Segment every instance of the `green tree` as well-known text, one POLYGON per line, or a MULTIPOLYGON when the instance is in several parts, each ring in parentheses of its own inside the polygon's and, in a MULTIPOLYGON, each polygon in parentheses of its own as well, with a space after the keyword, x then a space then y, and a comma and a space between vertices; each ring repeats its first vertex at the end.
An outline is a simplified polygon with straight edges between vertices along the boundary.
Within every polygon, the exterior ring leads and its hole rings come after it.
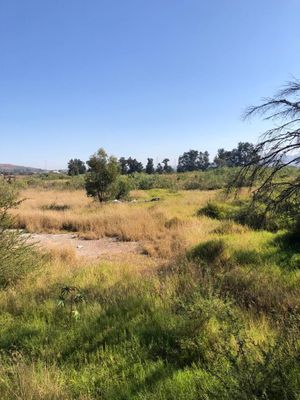
POLYGON ((128 176, 120 175, 112 185, 111 192, 113 197, 118 200, 128 198, 129 193, 130 191, 133 187, 131 181, 131 180, 128 176))
POLYGON ((163 168, 161 164, 162 163, 158 163, 156 169, 156 173, 161 174, 163 173, 163 168))
POLYGON ((153 158, 148 158, 147 161, 145 172, 148 174, 153 174, 155 172, 153 158))
POLYGON ((128 170, 128 174, 132 174, 138 172, 138 173, 143 171, 143 164, 135 159, 132 159, 130 156, 127 160, 128 170))
POLYGON ((86 172, 86 168, 85 164, 82 160, 78 159, 74 158, 76 159, 71 159, 68 163, 68 175, 72 176, 77 175, 83 174, 86 172))
POLYGON ((248 142, 239 142, 237 148, 232 149, 231 151, 227 151, 222 148, 218 150, 218 153, 214 160, 217 167, 235 167, 244 166, 252 162, 256 163, 259 159, 257 150, 253 144, 248 142))
POLYGON ((167 158, 166 158, 162 161, 163 167, 163 172, 166 173, 171 173, 173 170, 171 166, 169 165, 168 164, 170 160, 167 158))
POLYGON ((209 159, 209 154, 206 150, 205 152, 199 152, 198 156, 197 165, 197 169, 202 171, 207 170, 210 164, 209 159))
POLYGON ((109 199, 113 194, 114 189, 113 185, 117 179, 120 174, 120 166, 117 159, 111 155, 110 158, 102 147, 98 152, 91 156, 87 163, 88 167, 89 167, 86 175, 85 184, 86 191, 88 196, 95 197, 101 202, 109 199))
POLYGON ((127 175, 128 173, 128 164, 126 159, 124 158, 126 157, 121 157, 119 160, 121 174, 123 175, 127 175))
POLYGON ((232 160, 233 166, 244 166, 252 162, 257 162, 259 159, 258 153, 253 144, 248 142, 239 142, 237 148, 232 150, 232 160))
POLYGON ((231 161, 232 155, 232 153, 233 152, 224 150, 224 148, 221 148, 220 150, 219 148, 216 157, 214 158, 214 162, 217 167, 223 167, 232 166, 232 159, 231 161))
POLYGON ((209 154, 207 151, 203 152, 199 152, 196 150, 189 150, 188 152, 184 152, 182 156, 179 157, 178 162, 177 171, 180 172, 194 171, 201 170, 206 170, 209 166, 210 165, 209 160, 209 154))

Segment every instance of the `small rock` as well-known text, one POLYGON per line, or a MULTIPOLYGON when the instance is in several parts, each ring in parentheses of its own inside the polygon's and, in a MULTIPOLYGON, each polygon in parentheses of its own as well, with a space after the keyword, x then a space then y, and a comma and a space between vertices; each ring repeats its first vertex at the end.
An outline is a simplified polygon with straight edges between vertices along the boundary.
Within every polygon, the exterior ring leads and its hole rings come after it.
POLYGON ((83 246, 81 245, 77 245, 78 250, 79 249, 83 248, 83 246))

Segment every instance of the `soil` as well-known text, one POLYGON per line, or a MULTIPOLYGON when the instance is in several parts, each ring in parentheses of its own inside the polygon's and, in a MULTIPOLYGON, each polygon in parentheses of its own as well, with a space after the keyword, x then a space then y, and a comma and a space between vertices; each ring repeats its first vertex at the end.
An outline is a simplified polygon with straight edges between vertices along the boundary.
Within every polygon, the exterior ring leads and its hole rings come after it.
POLYGON ((141 253, 139 242, 121 242, 114 238, 103 238, 96 240, 86 240, 78 238, 77 235, 65 233, 54 234, 42 233, 35 233, 30 235, 30 242, 35 243, 39 246, 44 247, 57 247, 63 248, 70 247, 75 249, 77 256, 84 257, 95 258, 134 253, 141 253))

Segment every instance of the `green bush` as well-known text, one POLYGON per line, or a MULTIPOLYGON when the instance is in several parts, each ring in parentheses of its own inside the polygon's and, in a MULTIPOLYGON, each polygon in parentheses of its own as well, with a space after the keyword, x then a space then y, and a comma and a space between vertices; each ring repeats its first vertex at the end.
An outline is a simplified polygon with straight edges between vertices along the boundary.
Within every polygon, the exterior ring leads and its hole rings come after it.
POLYGON ((206 204, 206 205, 198 210, 197 213, 198 216, 204 215, 209 217, 215 219, 221 220, 234 218, 235 210, 231 205, 224 203, 221 204, 216 202, 210 201, 206 204))
POLYGON ((117 179, 116 182, 113 183, 111 193, 111 198, 120 200, 121 199, 127 199, 129 195, 129 193, 132 188, 132 183, 128 177, 120 175, 117 179))
POLYGON ((214 239, 216 240, 211 240, 204 243, 201 243, 193 248, 187 255, 192 259, 198 261, 203 261, 207 264, 222 264, 226 263, 229 259, 228 249, 227 245, 225 241, 221 239, 214 239))
POLYGON ((13 221, 9 214, 10 209, 17 207, 19 203, 17 200, 17 192, 15 187, 1 180, 0 185, 0 287, 5 287, 23 277, 28 271, 32 270, 35 265, 31 246, 27 244, 27 239, 20 231, 12 229, 13 225, 13 221))
POLYGON ((204 215, 214 219, 223 220, 232 220, 237 223, 251 227, 253 229, 264 229, 275 232, 281 229, 288 229, 291 225, 291 220, 277 213, 266 212, 266 209, 264 205, 259 203, 251 204, 249 200, 239 200, 225 203, 222 203, 211 201, 197 211, 198 216, 204 215))

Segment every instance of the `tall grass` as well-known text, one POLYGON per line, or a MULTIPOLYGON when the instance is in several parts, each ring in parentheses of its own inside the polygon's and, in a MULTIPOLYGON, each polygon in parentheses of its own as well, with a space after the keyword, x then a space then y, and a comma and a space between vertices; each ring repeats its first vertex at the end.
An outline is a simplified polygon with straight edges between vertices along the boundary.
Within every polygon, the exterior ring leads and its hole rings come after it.
POLYGON ((69 249, 52 250, 40 256, 42 268, 29 270, 13 283, 0 290, 0 398, 14 400, 70 399, 200 400, 264 399, 268 400, 299 399, 300 391, 299 337, 300 329, 300 275, 299 270, 300 244, 284 232, 275 233, 251 230, 236 223, 197 216, 197 210, 218 193, 210 192, 180 192, 157 190, 132 192, 138 203, 110 204, 101 207, 85 198, 81 191, 42 191, 36 190, 22 192, 22 196, 28 198, 15 213, 19 225, 31 230, 62 231, 68 226, 83 235, 115 235, 124 240, 140 240, 148 254, 162 257, 148 264, 139 257, 132 262, 121 255, 118 261, 83 262, 69 249), (59 301, 62 288, 76 288, 84 300, 76 305, 76 313, 70 313, 70 303, 59 301), (156 203, 144 202, 155 195, 161 197, 161 201, 156 203), (55 203, 68 208, 44 207, 55 203))
POLYGON ((22 192, 21 196, 26 199, 14 213, 16 228, 25 229, 29 232, 76 232, 84 239, 96 239, 104 237, 114 237, 124 241, 140 241, 145 253, 150 255, 167 258, 176 256, 185 249, 188 244, 201 236, 208 235, 212 228, 219 223, 208 222, 205 216, 201 221, 193 216, 198 206, 214 196, 213 192, 196 192, 190 193, 179 192, 175 193, 163 190, 154 190, 146 192, 134 191, 130 195, 138 201, 134 203, 127 202, 119 204, 110 203, 102 205, 87 198, 83 191, 55 191, 27 190, 22 192), (158 195, 161 199, 158 203, 147 202, 148 200, 158 195))
MULTIPOLYGON (((0 292, 1 320, 0 350, 2 355, 0 391, 1 398, 14 399, 134 399, 257 399, 262 398, 279 399, 296 399, 299 391, 299 367, 298 319, 285 316, 284 323, 278 325, 273 319, 272 311, 255 315, 230 290, 225 297, 218 289, 217 280, 208 279, 197 263, 182 260, 165 267, 157 274, 145 274, 141 266, 106 263, 74 268, 74 261, 55 258, 45 263, 43 269, 27 277, 13 288, 0 292), (69 308, 59 307, 58 301, 61 288, 70 285, 76 286, 83 293, 85 302, 78 306, 79 318, 69 321, 69 308), (227 297, 229 292, 233 296, 234 302, 227 297)), ((208 261, 207 254, 204 263, 208 261)))

